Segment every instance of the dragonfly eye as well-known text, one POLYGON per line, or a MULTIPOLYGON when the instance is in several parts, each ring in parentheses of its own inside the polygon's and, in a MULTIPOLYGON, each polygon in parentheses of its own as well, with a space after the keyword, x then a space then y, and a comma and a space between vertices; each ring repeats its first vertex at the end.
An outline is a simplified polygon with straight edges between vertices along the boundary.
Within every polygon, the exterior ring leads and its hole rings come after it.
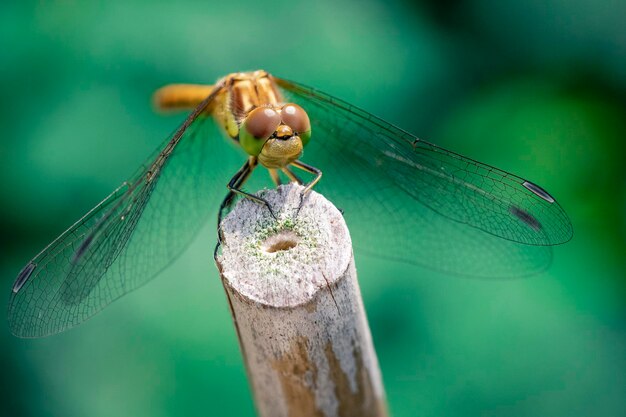
POLYGON ((305 110, 297 104, 289 103, 284 105, 281 112, 281 117, 283 122, 290 127, 299 135, 304 145, 308 143, 311 133, 311 127, 309 118, 305 110))
POLYGON ((267 107, 260 107, 251 111, 244 120, 240 128, 239 135, 239 140, 241 145, 246 152, 251 155, 259 155, 265 142, 277 129, 281 122, 281 117, 275 110, 267 107))

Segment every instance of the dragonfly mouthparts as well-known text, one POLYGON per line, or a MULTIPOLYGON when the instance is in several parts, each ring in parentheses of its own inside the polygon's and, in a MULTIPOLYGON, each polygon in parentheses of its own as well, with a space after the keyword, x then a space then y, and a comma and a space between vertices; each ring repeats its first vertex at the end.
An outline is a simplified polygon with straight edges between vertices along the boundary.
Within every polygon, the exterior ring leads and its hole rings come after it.
POLYGON ((276 130, 274 134, 272 135, 279 139, 286 140, 294 136, 294 132, 293 131, 289 126, 285 125, 280 125, 276 130))

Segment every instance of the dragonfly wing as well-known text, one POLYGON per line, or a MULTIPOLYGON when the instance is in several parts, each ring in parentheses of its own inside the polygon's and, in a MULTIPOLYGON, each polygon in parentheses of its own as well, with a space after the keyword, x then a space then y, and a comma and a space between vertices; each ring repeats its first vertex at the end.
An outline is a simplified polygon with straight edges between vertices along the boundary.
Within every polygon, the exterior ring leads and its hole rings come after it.
POLYGON ((140 286, 155 276, 178 256, 190 242, 210 215, 215 214, 216 202, 223 190, 228 174, 221 180, 217 179, 215 167, 228 167, 227 161, 237 161, 232 149, 218 149, 223 141, 212 140, 218 133, 215 124, 202 110, 212 100, 213 94, 191 114, 183 124, 130 180, 122 185, 33 259, 19 275, 14 285, 9 305, 8 321, 13 334, 24 337, 38 337, 56 333, 79 324, 119 297, 140 286))
POLYGON ((486 277, 517 276, 537 272, 545 268, 551 261, 551 246, 571 239, 572 231, 570 221, 558 203, 543 189, 517 176, 446 150, 424 141, 354 106, 314 89, 277 78, 286 100, 298 103, 307 111, 311 120, 313 136, 306 148, 302 160, 323 170, 325 179, 316 188, 343 209, 354 238, 355 246, 378 255, 436 268, 448 272, 486 277))

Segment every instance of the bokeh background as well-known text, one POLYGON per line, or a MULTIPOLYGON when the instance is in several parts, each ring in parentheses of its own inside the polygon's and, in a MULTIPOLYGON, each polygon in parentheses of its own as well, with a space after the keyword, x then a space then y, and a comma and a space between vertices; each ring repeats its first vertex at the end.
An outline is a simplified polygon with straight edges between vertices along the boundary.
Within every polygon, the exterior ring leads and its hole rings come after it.
MULTIPOLYGON (((0 289, 0 309, 5 309, 14 276, 32 256, 127 177, 179 122, 180 118, 154 115, 149 102, 153 89, 170 82, 210 82, 229 72, 259 68, 326 90, 440 145, 545 184, 571 215, 576 237, 555 250, 553 266, 545 273, 530 278, 504 281, 462 279, 382 260, 357 258, 362 290, 393 416, 626 416, 626 93, 626 2, 616 0, 440 1, 415 2, 323 0, 309 4, 279 0, 271 2, 128 2, 3 2, 0 6, 0 129, 0 289)), ((227 303, 211 259, 212 223, 173 266, 146 286, 115 303, 87 323, 61 335, 39 340, 19 340, 0 327, 0 416, 254 416, 254 409, 227 303)))

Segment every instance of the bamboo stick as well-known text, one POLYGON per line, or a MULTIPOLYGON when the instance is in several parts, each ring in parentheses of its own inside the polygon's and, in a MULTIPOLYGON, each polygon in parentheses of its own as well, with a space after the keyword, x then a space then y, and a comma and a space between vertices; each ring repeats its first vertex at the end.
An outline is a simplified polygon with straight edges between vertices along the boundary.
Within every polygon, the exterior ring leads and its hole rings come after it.
POLYGON ((218 265, 238 335, 258 413, 263 417, 338 416, 381 417, 388 416, 381 376, 360 294, 349 233, 341 213, 327 200, 315 192, 308 193, 300 207, 302 186, 289 184, 262 194, 276 212, 277 220, 272 217, 267 207, 243 198, 222 223, 224 240, 218 265))

